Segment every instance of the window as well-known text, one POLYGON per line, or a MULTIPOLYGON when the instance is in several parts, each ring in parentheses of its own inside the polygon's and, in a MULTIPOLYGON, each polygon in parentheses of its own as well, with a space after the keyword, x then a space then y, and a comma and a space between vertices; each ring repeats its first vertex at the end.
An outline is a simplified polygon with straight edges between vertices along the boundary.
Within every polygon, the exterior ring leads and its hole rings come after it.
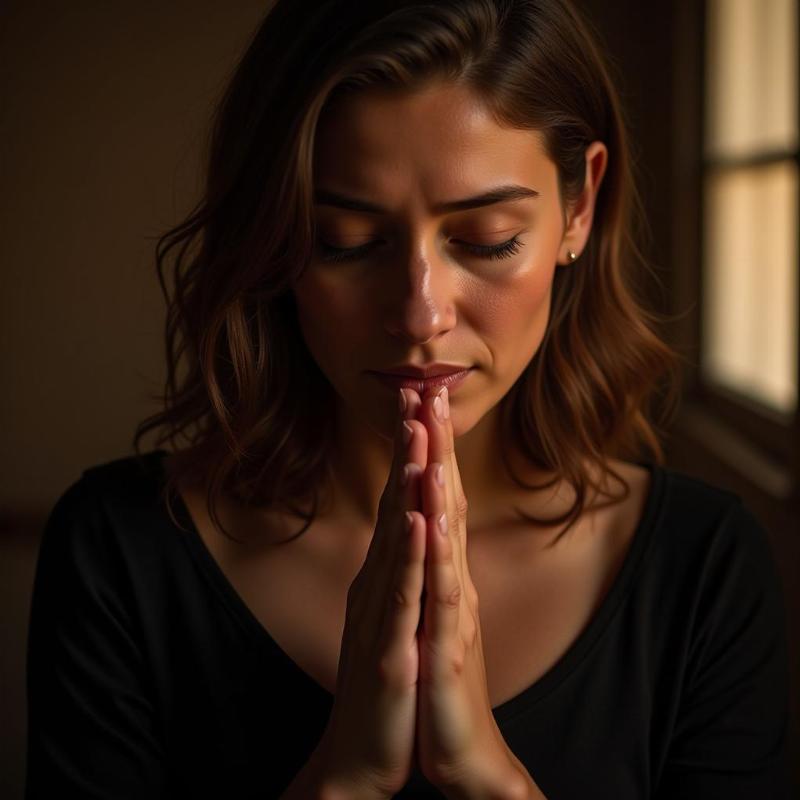
POLYGON ((800 258, 798 182, 798 0, 706 0, 704 34, 700 241, 698 396, 707 413, 707 424, 727 427, 728 460, 741 459, 740 467, 746 471, 748 458, 759 458, 757 473, 762 476, 783 465, 786 472, 774 471, 769 491, 777 497, 788 497, 794 487, 788 469, 793 457, 794 427, 798 404, 798 262, 800 258), (759 448, 747 457, 739 444, 759 448))

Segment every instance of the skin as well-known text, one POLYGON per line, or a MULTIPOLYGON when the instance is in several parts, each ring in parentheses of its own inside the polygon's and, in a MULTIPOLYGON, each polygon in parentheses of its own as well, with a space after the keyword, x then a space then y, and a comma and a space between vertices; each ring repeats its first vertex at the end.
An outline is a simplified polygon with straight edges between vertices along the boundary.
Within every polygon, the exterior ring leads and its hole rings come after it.
MULTIPOLYGON (((367 374, 365 370, 437 361, 477 367, 449 397, 456 459, 469 509, 471 546, 499 532, 520 500, 528 514, 554 515, 568 509, 573 497, 562 489, 521 493, 502 465, 497 427, 499 404, 540 347, 549 317, 551 289, 555 270, 569 264, 568 250, 581 254, 589 237, 597 192, 606 167, 607 148, 597 141, 586 149, 587 176, 583 192, 571 208, 564 208, 559 194, 556 164, 547 156, 540 132, 499 126, 476 95, 464 87, 437 83, 413 94, 372 91, 341 99, 319 121, 314 154, 314 188, 379 205, 385 213, 363 213, 320 202, 314 206, 319 239, 330 247, 353 248, 374 241, 372 249, 355 261, 325 262, 321 248, 293 289, 302 333, 315 360, 336 391, 337 446, 335 450, 334 516, 370 537, 391 464, 397 395, 367 374), (539 196, 444 213, 437 205, 474 196, 508 183, 535 189, 539 196), (495 246, 516 235, 520 243, 519 251, 507 258, 491 259, 468 252, 463 243, 495 246)), ((512 459, 527 481, 546 478, 511 452, 512 459)))
MULTIPOLYGON (((559 196, 556 166, 547 156, 540 133, 499 126, 466 88, 438 83, 416 93, 371 92, 342 99, 320 119, 314 152, 315 212, 319 242, 341 249, 373 243, 360 258, 336 263, 325 261, 323 245, 293 289, 301 331, 312 355, 335 389, 334 406, 326 410, 336 418, 332 509, 318 516, 318 553, 349 582, 372 541, 378 508, 395 456, 415 465, 419 495, 409 540, 423 556, 424 610, 416 635, 420 674, 416 685, 415 758, 426 776, 450 798, 501 796, 516 784, 518 797, 543 798, 542 793, 508 747, 492 716, 475 585, 467 556, 478 551, 480 566, 498 562, 480 556, 511 552, 508 521, 515 505, 539 516, 559 515, 573 503, 569 491, 522 492, 512 481, 499 457, 498 405, 538 350, 547 327, 554 271, 569 263, 568 249, 580 254, 589 236, 596 195, 608 157, 604 144, 595 141, 586 149, 587 177, 583 192, 572 207, 565 209, 559 196), (409 362, 421 364, 442 361, 477 368, 443 403, 448 414, 437 420, 433 391, 421 398, 410 391, 405 418, 415 433, 405 453, 399 453, 398 396, 365 372, 409 362), (442 210, 440 205, 512 184, 535 190, 535 196, 462 210, 442 210), (464 244, 495 245, 518 238, 519 250, 507 258, 487 258, 470 252, 464 244), (332 205, 323 192, 380 205, 381 213, 365 213, 332 205), (442 535, 435 524, 442 511, 448 523, 442 535), (436 465, 443 465, 443 484, 435 483, 436 465)), ((238 532, 262 526, 235 513, 224 524, 238 532)), ((515 457, 518 473, 531 482, 546 478, 515 457)), ((397 557, 374 550, 381 564, 397 557)), ((241 566, 246 556, 238 551, 231 563, 241 566)))

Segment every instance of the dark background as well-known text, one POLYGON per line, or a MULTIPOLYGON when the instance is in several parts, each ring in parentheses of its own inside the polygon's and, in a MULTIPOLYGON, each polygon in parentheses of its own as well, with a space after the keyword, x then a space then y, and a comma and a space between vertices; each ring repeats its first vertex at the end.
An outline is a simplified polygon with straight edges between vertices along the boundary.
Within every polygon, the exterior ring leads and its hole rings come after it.
MULTIPOLYGON (((22 797, 25 750, 24 659, 30 591, 41 526, 56 498, 87 466, 129 454, 134 424, 155 409, 148 395, 161 389, 163 378, 162 330, 164 311, 153 268, 154 237, 181 218, 194 202, 199 188, 199 155, 209 113, 237 57, 266 8, 266 3, 244 0, 231 4, 198 0, 126 4, 87 0, 39 3, 7 2, 0 13, 0 178, 0 345, 5 391, 0 394, 0 445, 4 454, 0 487, 0 704, 0 796, 22 797)), ((793 679, 793 764, 800 798, 800 636, 800 533, 798 501, 800 435, 796 415, 783 427, 772 426, 707 392, 697 370, 699 336, 702 73, 703 1, 689 0, 645 4, 631 0, 582 0, 581 4, 610 51, 630 122, 651 236, 644 249, 659 279, 643 276, 653 308, 676 318, 662 332, 690 361, 681 411, 668 433, 668 465, 739 493, 769 532, 787 599, 793 679), (770 485, 789 487, 788 492, 770 492, 770 485)))

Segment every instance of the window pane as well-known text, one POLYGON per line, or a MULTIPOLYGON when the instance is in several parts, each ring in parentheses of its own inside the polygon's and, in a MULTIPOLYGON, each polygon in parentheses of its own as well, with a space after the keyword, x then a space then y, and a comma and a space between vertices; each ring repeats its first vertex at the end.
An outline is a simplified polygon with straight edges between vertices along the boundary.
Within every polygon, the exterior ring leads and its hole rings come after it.
POLYGON ((708 0, 706 76, 706 153, 710 156, 733 156, 766 149, 796 149, 798 138, 797 107, 797 0, 708 0))
POLYGON ((792 412, 797 402, 797 334, 798 330, 797 287, 797 219, 798 175, 795 161, 787 161, 763 167, 713 171, 706 178, 702 372, 708 380, 723 384, 782 412, 792 412))

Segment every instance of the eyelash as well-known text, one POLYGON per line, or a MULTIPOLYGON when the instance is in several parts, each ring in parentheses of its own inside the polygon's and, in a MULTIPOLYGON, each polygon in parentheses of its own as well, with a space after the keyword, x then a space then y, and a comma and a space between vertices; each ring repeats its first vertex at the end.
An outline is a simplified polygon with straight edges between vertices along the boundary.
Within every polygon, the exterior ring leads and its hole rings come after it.
MULTIPOLYGON (((461 243, 468 251, 477 256, 489 259, 496 259, 507 258, 518 253, 521 247, 521 243, 516 235, 507 241, 496 245, 476 245, 465 243, 461 243)), ((348 249, 332 247, 320 241, 320 246, 323 252, 323 260, 329 262, 338 262, 356 260, 366 254, 373 246, 374 242, 368 243, 355 248, 348 249)))

